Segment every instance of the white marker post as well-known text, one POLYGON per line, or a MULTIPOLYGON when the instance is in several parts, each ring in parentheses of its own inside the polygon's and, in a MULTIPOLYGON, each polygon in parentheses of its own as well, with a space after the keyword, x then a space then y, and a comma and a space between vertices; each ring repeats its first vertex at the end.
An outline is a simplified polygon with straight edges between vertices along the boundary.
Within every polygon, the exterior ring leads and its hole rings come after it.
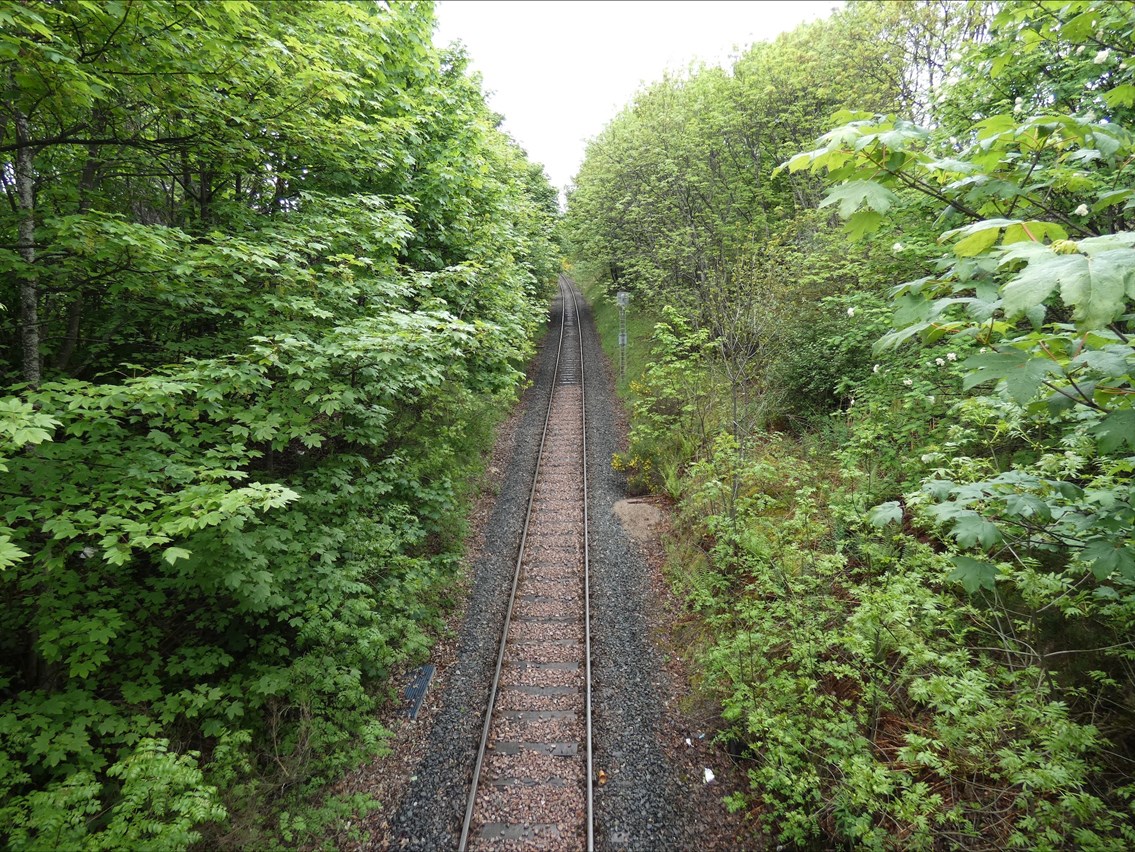
POLYGON ((626 354, 627 340, 626 311, 631 294, 627 291, 618 291, 616 295, 617 303, 619 307, 619 336, 620 358, 620 378, 625 380, 626 374, 626 354))

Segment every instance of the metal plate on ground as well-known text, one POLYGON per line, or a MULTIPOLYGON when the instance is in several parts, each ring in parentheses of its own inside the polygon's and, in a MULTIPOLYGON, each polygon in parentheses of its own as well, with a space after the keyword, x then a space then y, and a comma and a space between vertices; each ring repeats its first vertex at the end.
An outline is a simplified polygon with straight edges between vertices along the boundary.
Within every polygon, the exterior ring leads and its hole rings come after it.
POLYGON ((421 708, 425 695, 436 669, 433 664, 427 664, 417 669, 411 682, 404 692, 404 697, 409 705, 407 712, 410 719, 415 720, 421 708))

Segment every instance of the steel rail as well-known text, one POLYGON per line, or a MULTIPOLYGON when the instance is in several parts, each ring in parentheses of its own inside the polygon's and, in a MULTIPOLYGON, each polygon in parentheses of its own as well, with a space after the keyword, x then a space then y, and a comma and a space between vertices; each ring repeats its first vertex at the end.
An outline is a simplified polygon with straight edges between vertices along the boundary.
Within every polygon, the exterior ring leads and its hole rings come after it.
MULTIPOLYGON (((522 568, 539 477, 560 370, 567 319, 567 300, 570 295, 575 316, 579 340, 581 400, 585 395, 582 329, 579 320, 578 301, 573 288, 561 278, 561 319, 554 367, 532 484, 530 491, 496 663, 458 847, 459 852, 466 852, 497 698, 522 568)), ((581 404, 583 423, 582 449, 583 455, 583 507, 585 696, 587 781, 586 788, 587 850, 594 851, 593 813, 591 687, 590 676, 589 552, 587 481, 586 412, 585 400, 581 404)))
POLYGON ((569 285, 575 311, 578 340, 579 344, 582 434, 582 488, 583 512, 584 626, 585 692, 586 736, 586 812, 587 852, 594 852, 593 764, 592 743, 591 647, 590 642, 589 511, 587 432, 585 365, 582 324, 575 287, 569 285))

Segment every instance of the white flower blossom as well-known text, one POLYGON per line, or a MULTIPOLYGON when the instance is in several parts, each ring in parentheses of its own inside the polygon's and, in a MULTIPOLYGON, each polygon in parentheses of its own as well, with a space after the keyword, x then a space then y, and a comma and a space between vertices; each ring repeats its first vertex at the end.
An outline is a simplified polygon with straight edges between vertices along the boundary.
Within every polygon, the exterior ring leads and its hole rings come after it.
POLYGON ((1098 51, 1093 60, 1095 64, 1102 64, 1108 61, 1110 54, 1110 49, 1105 49, 1098 51))
POLYGON ((1089 209, 1086 204, 1087 203, 1082 203, 1075 209, 1074 214, 1080 216, 1085 216, 1089 215, 1089 209))
POLYGON ((943 358, 939 357, 935 359, 935 364, 940 367, 945 366, 946 362, 943 358))
POLYGON ((979 349, 979 354, 984 354, 988 351, 986 347, 983 347, 979 349))
POLYGON ((1075 50, 1076 55, 1079 55, 1083 53, 1085 49, 1085 45, 1081 45, 1077 47, 1076 52, 1075 50))
POLYGON ((902 252, 905 248, 901 242, 895 242, 892 248, 893 253, 897 254, 902 252))
POLYGON ((930 404, 934 404, 936 401, 936 397, 933 395, 929 395, 928 394, 927 399, 930 404))
POLYGON ((855 313, 855 308, 853 307, 848 307, 847 309, 847 313, 848 317, 853 317, 855 313))
POLYGON ((905 378, 904 380, 903 378, 903 384, 908 387, 912 386, 913 384, 913 380, 909 378, 905 378))
POLYGON ((953 352, 949 352, 946 356, 947 360, 952 362, 957 360, 957 355, 953 352))
POLYGON ((876 374, 880 372, 881 366, 882 365, 875 363, 877 364, 874 364, 872 372, 876 374))

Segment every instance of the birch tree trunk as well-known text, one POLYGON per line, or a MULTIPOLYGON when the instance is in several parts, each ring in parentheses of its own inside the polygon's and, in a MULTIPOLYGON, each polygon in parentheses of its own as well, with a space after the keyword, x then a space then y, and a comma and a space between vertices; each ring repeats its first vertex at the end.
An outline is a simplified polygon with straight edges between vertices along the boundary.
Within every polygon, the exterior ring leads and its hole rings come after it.
POLYGON ((18 203, 21 214, 18 229, 18 251, 27 265, 33 268, 22 280, 20 287, 20 333, 23 377, 33 387, 38 387, 42 379, 42 373, 40 356, 39 307, 39 289, 34 272, 34 264, 36 259, 35 224, 34 154, 30 142, 30 135, 26 116, 18 109, 13 111, 17 142, 19 146, 16 151, 15 176, 18 203))

